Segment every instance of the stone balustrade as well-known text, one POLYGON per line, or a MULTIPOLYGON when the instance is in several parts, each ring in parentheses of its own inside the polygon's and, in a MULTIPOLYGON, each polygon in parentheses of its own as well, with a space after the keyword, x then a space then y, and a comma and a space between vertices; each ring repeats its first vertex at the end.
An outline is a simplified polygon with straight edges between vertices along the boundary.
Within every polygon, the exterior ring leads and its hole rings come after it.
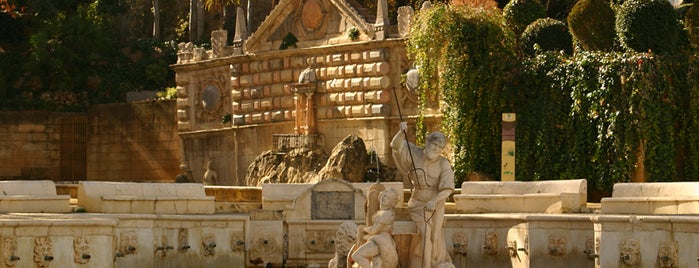
POLYGON ((87 212, 121 214, 213 214, 215 210, 214 203, 216 199, 212 196, 206 196, 203 184, 191 183, 174 184, 170 183, 126 183, 83 181, 78 185, 78 206, 83 207, 87 212))
POLYGON ((43 180, 39 181, 0 181, 0 212, 13 212, 34 213, 38 212, 51 213, 64 213, 71 212, 69 195, 58 195, 56 191, 56 187, 53 181, 43 180))
POLYGON ((587 199, 587 182, 583 179, 578 180, 536 181, 494 182, 463 182, 461 189, 461 193, 454 195, 455 206, 456 210, 462 213, 564 213, 579 212, 586 207, 587 199))
POLYGON ((613 190, 612 197, 602 198, 601 203, 601 212, 605 214, 639 214, 643 215, 656 214, 699 214, 699 183, 695 182, 659 182, 657 183, 619 183, 614 185, 613 190))

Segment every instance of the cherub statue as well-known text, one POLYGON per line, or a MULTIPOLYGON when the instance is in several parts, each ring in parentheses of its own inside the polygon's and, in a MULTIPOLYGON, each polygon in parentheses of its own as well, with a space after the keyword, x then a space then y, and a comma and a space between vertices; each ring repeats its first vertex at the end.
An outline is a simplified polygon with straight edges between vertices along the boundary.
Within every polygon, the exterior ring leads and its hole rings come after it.
POLYGON ((374 268, 378 267, 387 268, 394 268, 398 266, 398 256, 394 240, 392 239, 393 224, 395 217, 394 209, 402 196, 393 189, 385 189, 379 196, 380 209, 372 215, 373 224, 371 226, 359 225, 357 239, 363 238, 366 242, 362 244, 350 257, 361 267, 366 268, 374 268))

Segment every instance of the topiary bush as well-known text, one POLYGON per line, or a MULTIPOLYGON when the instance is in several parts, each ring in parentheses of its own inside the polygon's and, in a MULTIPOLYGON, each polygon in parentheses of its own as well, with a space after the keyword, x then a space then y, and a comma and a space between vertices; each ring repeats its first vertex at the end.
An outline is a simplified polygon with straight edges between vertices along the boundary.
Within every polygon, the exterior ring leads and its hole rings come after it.
POLYGON ((671 4, 666 0, 626 0, 621 6, 617 15, 615 28, 620 42, 625 48, 640 52, 652 51, 660 53, 672 51, 676 49, 680 35, 681 27, 677 19, 677 16, 671 4))
POLYGON ((615 14, 608 2, 604 0, 580 0, 573 8, 567 19, 569 30, 576 43, 584 50, 589 51, 611 51, 614 46, 614 41, 616 34, 614 30, 615 22, 615 14))
POLYGON ((512 0, 503 8, 503 14, 505 21, 505 25, 510 29, 518 36, 522 34, 526 27, 537 19, 546 17, 546 10, 542 4, 537 0, 512 0))
POLYGON ((538 45, 541 50, 546 51, 563 51, 568 54, 572 54, 572 37, 564 23, 560 21, 550 18, 541 18, 530 24, 524 31, 520 39, 520 45, 524 53, 531 55, 535 55, 535 45, 538 45))

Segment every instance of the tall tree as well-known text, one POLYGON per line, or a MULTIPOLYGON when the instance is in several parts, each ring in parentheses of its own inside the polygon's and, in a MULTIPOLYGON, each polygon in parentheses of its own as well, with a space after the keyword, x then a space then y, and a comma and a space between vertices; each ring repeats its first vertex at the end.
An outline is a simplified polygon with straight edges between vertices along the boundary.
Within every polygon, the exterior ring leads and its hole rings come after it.
POLYGON ((220 14, 220 18, 219 25, 218 29, 222 29, 228 16, 226 11, 227 7, 232 6, 238 5, 240 2, 240 0, 201 0, 205 9, 210 12, 216 12, 220 14))

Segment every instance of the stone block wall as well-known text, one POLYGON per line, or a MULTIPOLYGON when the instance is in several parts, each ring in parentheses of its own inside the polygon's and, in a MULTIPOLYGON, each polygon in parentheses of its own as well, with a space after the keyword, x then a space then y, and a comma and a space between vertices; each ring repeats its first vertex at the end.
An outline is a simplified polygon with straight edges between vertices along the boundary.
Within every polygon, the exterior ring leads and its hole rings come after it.
POLYGON ((0 180, 29 179, 73 180, 79 178, 81 172, 65 172, 65 179, 62 175, 62 166, 65 171, 76 166, 69 164, 67 155, 60 152, 73 148, 74 144, 62 139, 62 133, 74 137, 78 136, 72 131, 73 122, 85 121, 85 115, 77 113, 59 113, 35 111, 24 111, 20 112, 4 111, 0 113, 0 180))
POLYGON ((89 110, 89 125, 87 159, 87 179, 97 181, 154 181, 161 182, 174 181, 176 175, 180 173, 179 166, 181 162, 180 146, 175 116, 175 101, 126 103, 91 106, 89 110))

